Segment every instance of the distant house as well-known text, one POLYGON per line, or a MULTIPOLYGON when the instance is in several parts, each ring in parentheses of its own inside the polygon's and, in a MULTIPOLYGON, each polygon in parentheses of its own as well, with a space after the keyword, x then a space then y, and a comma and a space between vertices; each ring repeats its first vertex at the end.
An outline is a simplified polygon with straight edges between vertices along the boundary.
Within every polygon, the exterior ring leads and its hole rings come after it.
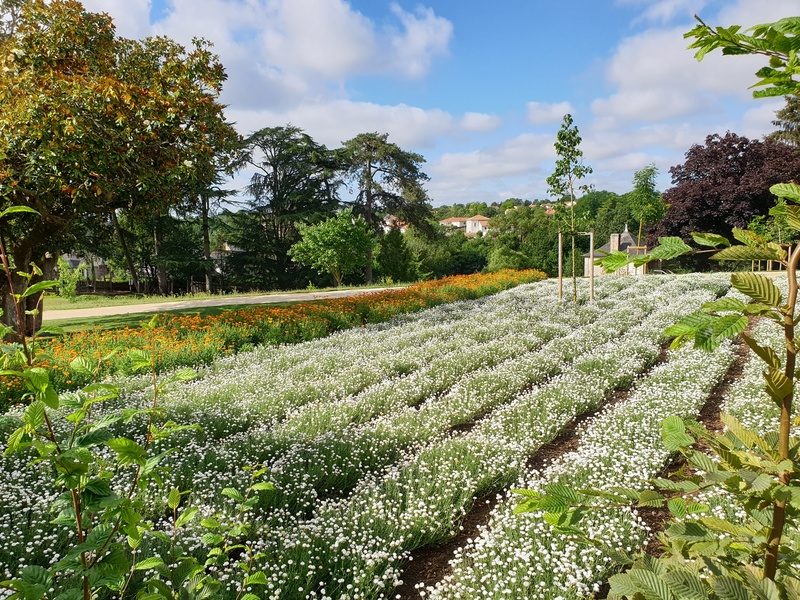
POLYGON ((451 217, 439 221, 440 225, 451 227, 459 229, 465 229, 467 217, 451 217))
POLYGON ((490 218, 481 215, 477 215, 466 219, 465 224, 466 229, 465 233, 469 236, 471 235, 484 234, 488 231, 490 218))
POLYGON ((408 224, 403 221, 399 220, 396 216, 392 215, 388 215, 384 220, 383 225, 383 229, 384 233, 388 233, 394 228, 399 229, 401 233, 405 233, 408 228, 408 224))
MULTIPOLYGON (((638 246, 634 237, 628 230, 627 223, 624 232, 620 233, 611 234, 610 241, 594 251, 595 259, 600 258, 611 253, 619 251, 625 252, 630 256, 637 256, 647 254, 647 246, 638 246)), ((602 276, 607 274, 602 266, 591 264, 590 253, 583 254, 584 260, 584 272, 587 277, 593 268, 595 276, 602 276)), ((647 264, 637 267, 629 263, 626 267, 619 270, 614 273, 616 275, 641 275, 647 273, 647 264)))

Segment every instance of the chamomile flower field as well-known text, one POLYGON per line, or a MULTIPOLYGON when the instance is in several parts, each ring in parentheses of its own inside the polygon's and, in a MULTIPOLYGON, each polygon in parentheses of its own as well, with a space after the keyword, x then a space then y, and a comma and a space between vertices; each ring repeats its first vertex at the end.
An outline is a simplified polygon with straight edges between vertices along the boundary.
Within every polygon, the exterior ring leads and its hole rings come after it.
MULTIPOLYGON (((191 490, 187 500, 200 509, 198 518, 180 531, 181 546, 203 558, 205 543, 198 519, 235 511, 225 488, 246 489, 251 465, 263 465, 275 490, 260 491, 247 542, 268 580, 251 593, 269 599, 395 599, 406 565, 416 550, 451 539, 477 499, 496 494, 502 497, 476 535, 455 552, 443 577, 417 585, 414 597, 446 599, 590 598, 610 572, 611 562, 600 552, 552 535, 544 521, 534 515, 513 515, 513 488, 539 489, 554 481, 575 486, 638 486, 656 474, 670 458, 660 443, 659 422, 669 415, 695 416, 735 359, 731 344, 724 344, 712 353, 688 349, 663 354, 665 328, 703 304, 733 292, 725 275, 599 277, 595 302, 588 302, 588 282, 582 282, 581 303, 558 302, 555 281, 540 281, 479 299, 450 303, 300 344, 262 347, 215 361, 195 381, 177 384, 160 400, 169 420, 201 427, 174 435, 167 443, 178 450, 166 456, 161 485, 148 488, 141 497, 156 531, 173 529, 166 503, 170 487, 191 490), (578 430, 576 448, 535 470, 529 460, 576 418, 591 412, 578 430), (621 402, 607 404, 619 390, 630 390, 621 402)), ((49 476, 23 455, 0 458, 0 579, 13 577, 26 565, 52 566, 70 543, 70 527, 53 525, 49 506, 54 498, 49 476)), ((616 548, 634 548, 646 541, 647 527, 634 511, 618 509, 589 517, 593 536, 616 548)), ((121 397, 99 407, 95 419, 124 407, 144 407, 153 400, 147 378, 131 377, 120 381, 121 397)), ((746 377, 731 393, 727 410, 751 411, 740 419, 766 423, 775 416, 755 408, 748 400, 758 393, 754 367, 746 367, 746 377)), ((229 598, 241 594, 233 562, 221 576, 229 598)), ((21 414, 11 411, 0 423, 4 440, 21 414)), ((120 432, 143 439, 144 423, 134 420, 120 432)), ((125 487, 126 471, 113 473, 113 486, 125 487)), ((144 545, 159 552, 157 536, 148 536, 144 545)))

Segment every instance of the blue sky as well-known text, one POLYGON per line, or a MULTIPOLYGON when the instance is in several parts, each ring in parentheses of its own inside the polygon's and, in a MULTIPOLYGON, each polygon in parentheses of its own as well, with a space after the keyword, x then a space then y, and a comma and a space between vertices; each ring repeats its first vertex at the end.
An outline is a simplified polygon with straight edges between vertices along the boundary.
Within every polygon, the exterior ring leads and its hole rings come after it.
MULTIPOLYGON (((761 63, 757 58, 712 56, 697 64, 681 35, 693 26, 692 14, 698 14, 708 23, 754 25, 798 13, 798 0, 499 0, 495 2, 467 0, 83 0, 88 9, 108 12, 125 38, 164 34, 184 43, 201 36, 213 42, 230 76, 221 99, 228 107, 226 114, 243 135, 264 127, 292 123, 331 148, 361 132, 385 132, 402 148, 423 154, 432 204, 502 201, 506 198, 546 199, 546 179, 555 165, 553 143, 564 113, 571 112, 583 138, 585 161, 595 172, 586 180, 597 188, 623 193, 629 190, 634 171, 652 162, 659 166, 661 190, 670 186, 669 167, 681 163, 688 148, 713 133, 733 132, 755 138, 769 132, 780 100, 753 100, 748 90, 761 63)), ((243 187, 250 174, 244 171, 230 185, 243 187)))

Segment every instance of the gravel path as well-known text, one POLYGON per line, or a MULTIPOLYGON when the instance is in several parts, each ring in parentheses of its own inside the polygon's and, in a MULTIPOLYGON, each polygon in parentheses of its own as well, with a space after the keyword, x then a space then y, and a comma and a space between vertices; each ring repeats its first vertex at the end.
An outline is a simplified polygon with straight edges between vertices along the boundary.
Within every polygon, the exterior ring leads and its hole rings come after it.
POLYGON ((399 288, 371 288, 373 289, 337 290, 329 291, 281 293, 250 296, 242 296, 230 298, 224 297, 195 300, 167 302, 152 304, 125 305, 77 309, 55 310, 43 310, 43 321, 88 318, 136 313, 159 312, 215 306, 233 306, 237 305, 309 301, 333 298, 340 298, 378 292, 390 289, 401 289, 399 288))

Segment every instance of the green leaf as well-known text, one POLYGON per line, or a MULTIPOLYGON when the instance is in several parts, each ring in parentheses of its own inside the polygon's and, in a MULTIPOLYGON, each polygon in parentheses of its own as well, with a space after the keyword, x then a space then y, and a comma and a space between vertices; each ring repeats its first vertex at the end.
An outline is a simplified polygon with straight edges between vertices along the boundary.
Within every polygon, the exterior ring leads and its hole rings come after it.
POLYGON ((40 213, 32 208, 25 206, 11 206, 0 212, 0 219, 8 215, 18 213, 29 213, 39 215, 40 213))
POLYGON ((271 483, 267 482, 260 482, 252 485, 252 490, 257 491, 270 490, 274 490, 275 486, 271 483))
POLYGON ((671 498, 667 503, 667 507, 672 515, 677 519, 684 519, 687 514, 686 505, 685 501, 681 498, 671 498))
POLYGON ((222 495, 233 499, 239 502, 243 502, 244 498, 240 492, 236 488, 226 487, 221 492, 222 495))
POLYGON ((58 281, 52 280, 44 281, 38 282, 27 287, 24 292, 19 296, 22 298, 26 298, 53 288, 54 288, 58 285, 58 281))
POLYGON ((45 334, 56 336, 61 336, 65 335, 66 331, 63 327, 52 325, 44 325, 36 331, 38 336, 45 334))
POLYGON ((674 597, 670 591, 666 582, 653 572, 641 569, 631 569, 629 572, 633 580, 638 581, 645 592, 645 596, 648 598, 663 600, 674 600, 674 597))
POLYGON ((652 260, 668 260, 673 259, 685 254, 692 252, 692 248, 686 244, 680 237, 662 237, 658 239, 659 244, 649 253, 652 260))
POLYGON ((662 429, 661 433, 663 442, 667 450, 676 451, 682 448, 690 446, 695 443, 695 439, 686 433, 686 428, 683 420, 675 416, 670 416, 662 421, 662 429))
POLYGON ((713 247, 723 246, 726 247, 730 247, 730 242, 724 237, 720 235, 712 233, 706 233, 692 232, 691 235, 695 243, 702 246, 713 247))
POLYGON ((149 570, 159 566, 165 564, 163 560, 159 557, 155 556, 154 557, 150 557, 136 563, 134 570, 149 570))
POLYGON ((119 463, 123 466, 134 463, 143 465, 146 452, 144 448, 134 441, 128 438, 115 438, 107 442, 108 447, 117 453, 119 463))
POLYGON ((22 420, 32 431, 36 431, 44 424, 45 416, 45 406, 43 402, 37 400, 33 402, 28 406, 23 415, 22 420))
POLYGON ((106 428, 97 428, 84 435, 77 438, 75 444, 77 447, 93 447, 104 443, 111 439, 112 435, 106 428))
POLYGON ((770 346, 761 346, 753 337, 746 333, 742 333, 742 337, 747 344, 754 352, 761 359, 770 367, 774 369, 781 369, 781 362, 776 352, 770 346))
POLYGON ((780 370, 773 368, 769 368, 763 375, 766 381, 766 391, 777 403, 781 403, 788 395, 792 393, 793 386, 792 381, 783 374, 780 370))
POLYGON ((627 252, 616 251, 607 255, 607 256, 596 259, 594 264, 602 266, 606 273, 613 273, 623 268, 631 262, 631 258, 627 252))
POLYGON ((563 484, 554 483, 548 485, 544 488, 547 494, 561 497, 571 504, 575 504, 580 501, 579 497, 575 490, 563 484))
POLYGON ((754 273, 746 272, 741 273, 734 273, 731 277, 731 284, 738 290, 744 294, 752 298, 757 302, 766 304, 775 307, 779 307, 782 303, 782 295, 780 291, 769 278, 754 273))
POLYGON ((188 507, 182 512, 176 521, 175 526, 179 528, 184 526, 191 521, 198 512, 199 509, 196 507, 188 507))
POLYGON ((642 490, 637 502, 637 506, 646 507, 659 507, 663 506, 664 500, 664 496, 653 490, 642 490))
POLYGON ((181 496, 182 495, 179 489, 176 487, 170 490, 167 502, 168 507, 173 510, 177 509, 180 504, 181 496))
POLYGON ((739 299, 728 297, 723 297, 725 298, 703 304, 701 308, 702 312, 744 312, 747 305, 739 299))
POLYGON ((720 600, 751 600, 751 597, 747 589, 741 581, 729 576, 722 576, 712 579, 712 587, 715 593, 719 596, 720 600))
POLYGON ((733 246, 719 251, 710 257, 713 260, 747 261, 760 260, 766 260, 781 261, 780 255, 772 249, 746 246, 733 246))
POLYGON ((245 581, 245 585, 250 585, 254 584, 259 585, 265 585, 269 582, 265 573, 261 571, 257 571, 246 577, 245 581))
POLYGON ((672 590, 680 600, 705 600, 709 597, 703 582, 698 576, 686 569, 679 569, 670 572, 664 575, 664 579, 672 590))
POLYGON ((91 376, 94 372, 94 366, 89 360, 82 356, 78 356, 69 363, 71 372, 72 371, 79 374, 91 376))
POLYGON ((778 183, 769 188, 770 193, 780 198, 783 198, 795 202, 800 203, 800 186, 795 183, 778 183))
POLYGON ((800 206, 788 205, 784 207, 786 221, 791 228, 800 231, 800 206))

